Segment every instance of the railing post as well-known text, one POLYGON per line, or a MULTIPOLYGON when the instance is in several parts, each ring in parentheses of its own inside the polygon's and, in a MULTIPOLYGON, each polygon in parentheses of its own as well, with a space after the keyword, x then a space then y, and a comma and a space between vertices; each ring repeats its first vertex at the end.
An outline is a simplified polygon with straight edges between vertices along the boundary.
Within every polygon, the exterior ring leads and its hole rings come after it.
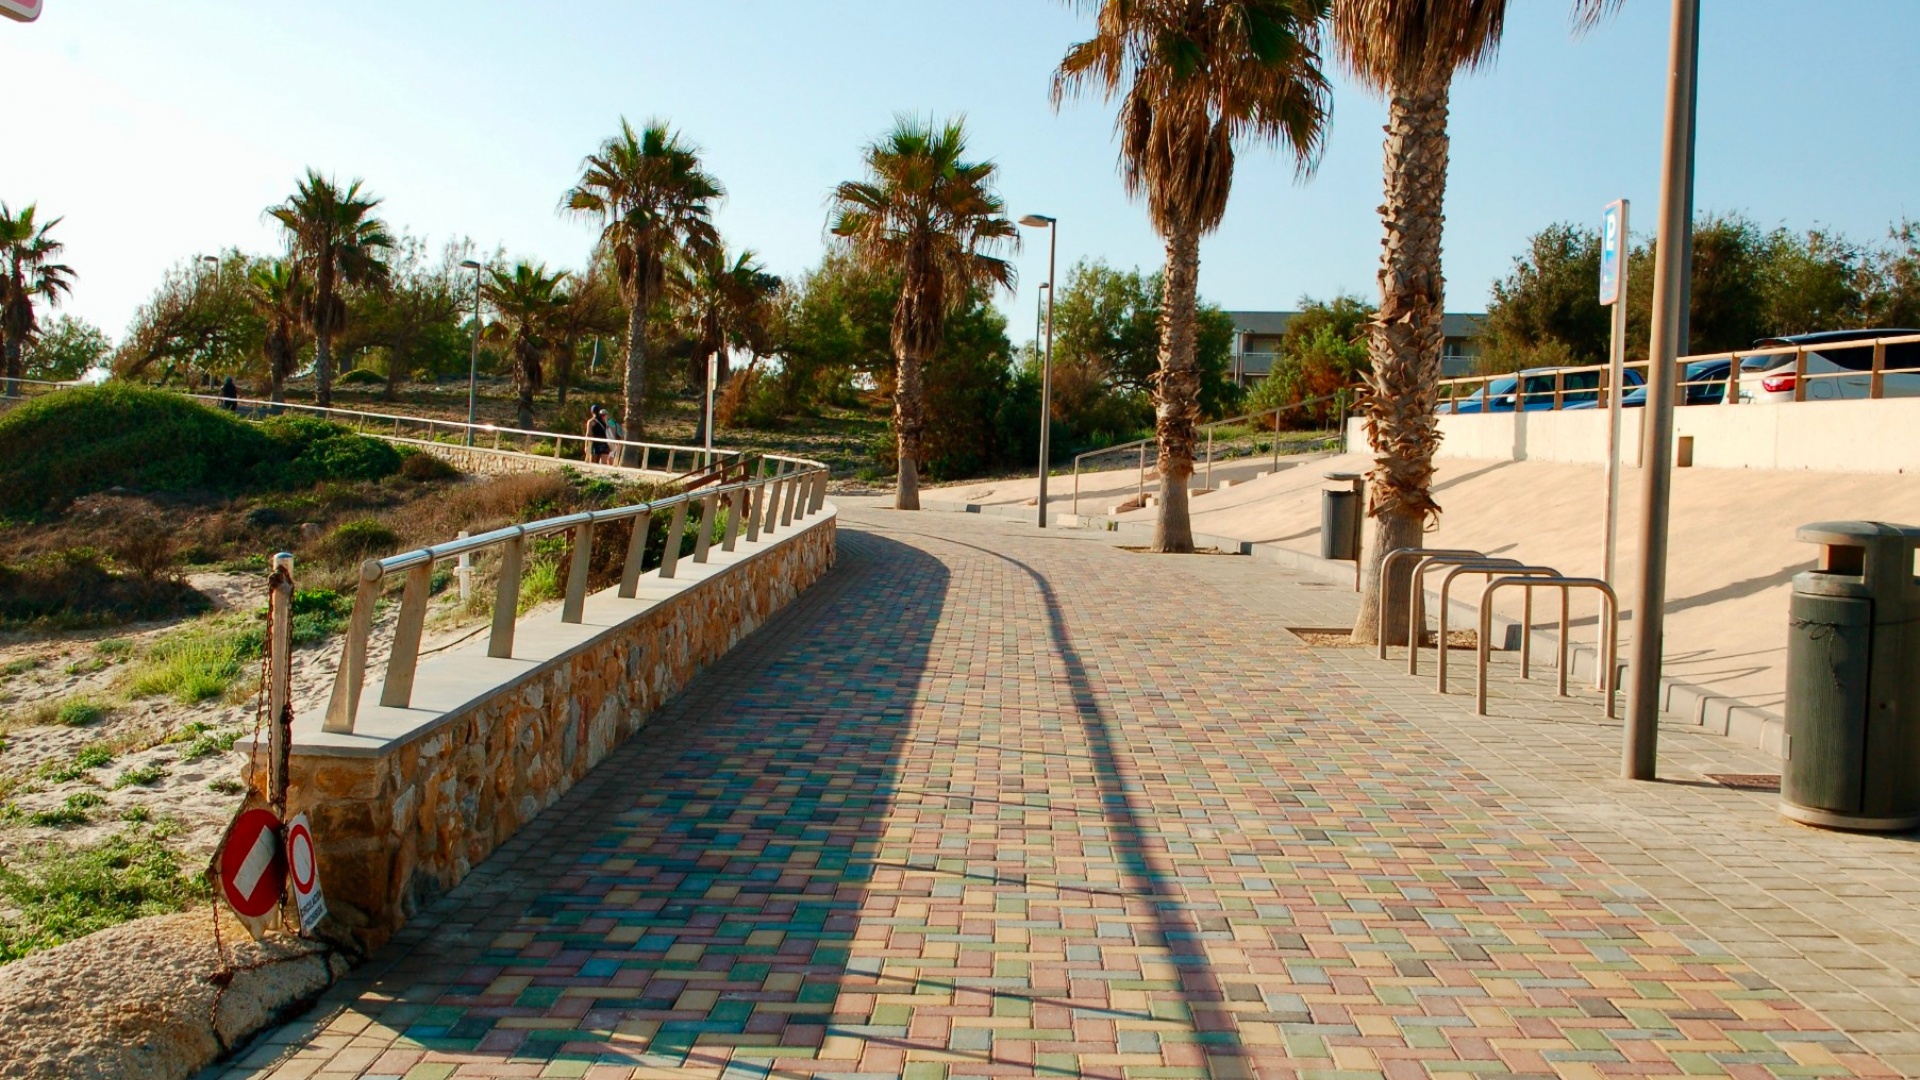
POLYGON ((1881 399, 1884 395, 1884 378, 1886 354, 1885 340, 1876 340, 1873 344, 1872 362, 1869 391, 1869 399, 1881 399))
POLYGON ((767 484, 763 481, 756 481, 748 490, 746 532, 746 540, 750 543, 757 542, 761 528, 761 521, 766 500, 767 484))
POLYGON ((642 573, 646 541, 650 528, 652 513, 650 509, 633 517, 633 527, 626 554, 618 595, 623 598, 634 598, 637 594, 638 580, 642 573))
POLYGON ((1795 349, 1795 380, 1793 392, 1793 401, 1797 403, 1806 401, 1807 375, 1806 348, 1803 346, 1795 349))
POLYGON ((489 645, 488 656, 494 658, 508 658, 512 656, 526 541, 524 535, 519 535, 503 543, 489 645))
POLYGON ((1078 518, 1078 505, 1080 489, 1080 470, 1081 460, 1077 455, 1074 460, 1073 487, 1073 514, 1078 518))
POLYGON ((675 576, 687 513, 688 502, 683 500, 675 504, 667 535, 662 561, 659 570, 659 578, 670 579, 675 576))
POLYGON ((1281 408, 1275 408, 1273 416, 1272 463, 1271 468, 1273 472, 1277 472, 1280 443, 1280 428, 1281 408))
POLYGON ((731 552, 736 549, 737 540, 744 528, 744 521, 746 488, 742 486, 728 493, 726 497, 727 515, 727 526, 722 546, 722 551, 731 552))
POLYGON ((816 473, 816 479, 812 502, 811 511, 817 513, 822 509, 826 497, 830 475, 827 470, 823 469, 816 473))
POLYGON ((644 445, 642 447, 642 456, 639 468, 643 471, 647 471, 651 447, 644 445))
POLYGON ((380 702, 383 707, 405 708, 410 705, 421 637, 431 585, 432 563, 428 561, 408 571, 386 676, 383 684, 380 702))
POLYGON ((378 560, 367 560, 361 565, 353 612, 323 728, 327 733, 348 734, 353 732, 360 698, 364 685, 368 646, 375 605, 380 591, 381 571, 378 560))
POLYGON ((1564 404, 1564 371, 1555 370, 1554 377, 1553 400, 1552 407, 1554 411, 1560 411, 1564 404))
POLYGON ((1207 455, 1204 485, 1210 492, 1213 486, 1211 480, 1211 472, 1214 454, 1214 430, 1211 426, 1207 428, 1207 455))
POLYGON ((583 622, 585 601, 590 573, 593 543, 594 521, 590 518, 572 530, 572 551, 561 619, 563 623, 577 624, 583 622))
POLYGON ((1144 496, 1144 476, 1146 452, 1146 447, 1143 441, 1139 451, 1138 482, 1137 500, 1141 508, 1145 507, 1144 496))
POLYGON ((291 553, 282 552, 274 555, 270 589, 270 611, 268 643, 268 714, 269 734, 268 754, 269 802, 277 815, 284 817, 287 797, 291 727, 291 629, 294 588, 292 573, 294 559, 291 553))
POLYGON ((788 481, 783 492, 780 520, 780 524, 784 528, 792 525, 793 508, 800 481, 796 477, 788 481))
POLYGON ((1742 358, 1740 354, 1736 352, 1731 355, 1727 387, 1722 404, 1739 404, 1739 392, 1742 358))
POLYGON ((707 564, 718 514, 719 499, 717 493, 706 496, 701 503, 702 513, 692 561, 698 564, 707 564))
POLYGON ((765 535, 771 535, 776 531, 778 520, 778 512, 783 494, 782 488, 786 481, 780 476, 776 474, 769 482, 766 488, 766 502, 765 513, 760 517, 761 532, 765 535))

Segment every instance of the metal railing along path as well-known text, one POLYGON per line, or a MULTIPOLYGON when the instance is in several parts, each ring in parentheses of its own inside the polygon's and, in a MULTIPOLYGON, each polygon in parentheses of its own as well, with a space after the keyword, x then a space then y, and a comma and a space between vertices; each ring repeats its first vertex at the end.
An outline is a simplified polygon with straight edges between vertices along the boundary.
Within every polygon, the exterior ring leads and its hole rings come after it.
MULTIPOLYGON (((1285 413, 1330 402, 1342 402, 1341 414, 1348 394, 1344 391, 1269 409, 1200 424, 1196 430, 1205 432, 1207 436, 1203 486, 1212 489, 1211 472, 1214 459, 1214 434, 1218 429, 1254 420, 1266 421, 1270 419, 1274 426, 1272 444, 1272 468, 1277 469, 1280 455, 1281 433, 1278 419, 1285 413)), ((1144 506, 1148 447, 1157 446, 1157 435, 1076 454, 1073 463, 1074 491, 1072 505, 1075 516, 1079 514, 1080 478, 1083 461, 1089 458, 1138 450, 1137 500, 1144 506)), ((1337 427, 1331 437, 1338 437, 1341 428, 1337 427)), ((1257 448, 1259 440, 1256 436, 1254 441, 1257 448)))
MULTIPOLYGON (((1465 563, 1452 566, 1443 577, 1439 591, 1437 619, 1436 693, 1448 693, 1449 615, 1451 585, 1461 575, 1483 575, 1490 580, 1497 575, 1559 578, 1561 572, 1549 567, 1524 565, 1515 560, 1499 559, 1481 563, 1465 563)), ((1520 637, 1521 679, 1530 678, 1532 612, 1532 593, 1528 589, 1523 600, 1522 631, 1520 637)), ((1562 637, 1560 667, 1563 695, 1565 680, 1566 642, 1562 637)), ((1563 609, 1563 625, 1567 615, 1563 609)))
POLYGON ((717 539, 722 551, 733 551, 743 532, 749 544, 819 511, 824 503, 829 469, 821 463, 797 458, 769 457, 764 460, 771 469, 761 476, 624 507, 570 514, 500 529, 362 563, 347 638, 323 725, 329 733, 352 733, 364 687, 375 607, 389 575, 406 575, 379 705, 403 709, 410 705, 435 566, 498 547, 501 557, 487 655, 499 659, 512 657, 522 577, 531 540, 555 533, 569 533, 567 584, 559 621, 579 624, 583 618, 595 530, 622 522, 632 522, 618 590, 622 599, 636 596, 651 521, 656 513, 671 511, 659 576, 666 580, 676 576, 690 506, 698 502, 703 509, 691 561, 705 564, 717 539), (726 534, 715 536, 717 510, 723 501, 729 508, 726 534))

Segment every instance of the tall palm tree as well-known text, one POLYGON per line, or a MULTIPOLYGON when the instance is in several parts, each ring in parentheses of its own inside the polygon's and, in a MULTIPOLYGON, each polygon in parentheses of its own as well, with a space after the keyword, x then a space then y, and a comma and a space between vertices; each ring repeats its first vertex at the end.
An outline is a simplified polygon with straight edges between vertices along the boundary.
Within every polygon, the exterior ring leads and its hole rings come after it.
POLYGON ((844 240, 860 263, 901 274, 901 288, 891 319, 891 345, 896 362, 895 419, 897 446, 896 509, 919 510, 918 471, 924 425, 922 369, 943 344, 946 319, 980 290, 1013 286, 1016 274, 1010 262, 989 252, 1018 246, 1018 234, 993 186, 998 166, 990 162, 968 162, 964 121, 958 117, 941 124, 900 115, 893 128, 865 150, 866 179, 838 184, 832 200, 832 233, 844 240))
POLYGON ((16 380, 23 378, 23 355, 26 344, 38 334, 36 305, 43 300, 47 306, 57 306, 63 296, 71 292, 74 273, 70 266, 52 261, 64 250, 64 244, 52 238, 50 232, 62 219, 37 222, 37 204, 28 204, 16 213, 0 201, 0 376, 5 381, 0 390, 8 397, 17 393, 16 380))
POLYGON ((306 320, 315 337, 316 403, 323 407, 331 405, 333 336, 348 323, 348 309, 341 291, 347 286, 385 287, 391 275, 385 256, 396 244, 385 223, 372 214, 382 200, 361 193, 362 180, 356 179, 344 188, 310 168, 292 196, 266 212, 287 230, 291 259, 299 266, 312 286, 306 320))
POLYGON ((594 265, 587 270, 575 276, 570 287, 565 290, 563 303, 554 322, 553 378, 559 407, 565 407, 572 382, 574 362, 583 340, 617 334, 625 324, 617 289, 594 265))
POLYGON ((1330 0, 1099 0, 1095 36, 1069 49, 1054 77, 1054 101, 1093 86, 1108 100, 1121 99, 1116 125, 1121 141, 1123 176, 1129 194, 1145 197, 1151 223, 1164 242, 1166 255, 1156 391, 1156 427, 1162 495, 1151 548, 1159 552, 1193 552, 1187 482, 1192 473, 1200 381, 1195 359, 1199 240, 1219 226, 1228 205, 1236 148, 1251 143, 1279 144, 1291 154, 1302 177, 1316 165, 1329 115, 1329 89, 1320 67, 1317 32, 1330 0))
POLYGON ((506 346, 512 358, 512 373, 518 397, 518 424, 524 431, 533 428, 533 396, 542 387, 542 359, 552 348, 556 323, 566 303, 563 288, 569 276, 565 271, 549 273, 543 263, 532 263, 520 261, 510 271, 491 267, 482 283, 482 294, 498 315, 495 323, 487 329, 487 337, 506 346))
MULTIPOLYGON (((716 393, 729 379, 729 353, 734 346, 753 347, 762 338, 772 299, 782 283, 778 277, 765 271, 755 252, 747 248, 731 259, 723 244, 679 262, 670 286, 695 345, 690 355, 688 383, 704 392, 708 362, 711 357, 717 369, 716 393)), ((696 443, 706 438, 704 410, 694 437, 696 443)))
MULTIPOLYGON (((1404 641, 1411 564, 1394 582, 1383 582, 1378 571, 1387 552, 1419 545, 1427 524, 1441 512, 1432 495, 1433 461, 1440 439, 1436 410, 1443 343, 1444 282, 1441 265, 1443 206, 1449 158, 1448 111, 1453 76, 1492 62, 1504 28, 1507 0, 1333 0, 1333 29, 1338 56, 1362 84, 1388 98, 1389 114, 1385 138, 1384 193, 1380 209, 1384 230, 1379 277, 1382 298, 1369 332, 1370 367, 1359 404, 1376 462, 1369 473, 1370 511, 1375 523, 1363 573, 1364 591, 1353 634, 1357 643, 1374 643, 1383 632, 1393 644, 1404 641), (1382 588, 1389 598, 1386 627, 1376 626, 1382 588)), ((1576 21, 1589 26, 1621 0, 1574 0, 1576 21)))
MULTIPOLYGON (((564 208, 602 223, 601 243, 611 250, 628 319, 622 423, 634 439, 644 430, 647 321, 664 288, 668 258, 679 250, 695 256, 720 242, 712 220, 714 203, 725 196, 724 187, 703 168, 698 149, 670 130, 664 121, 653 120, 638 134, 623 117, 619 134, 607 140, 597 153, 585 159, 580 180, 565 196, 564 208)), ((622 450, 623 464, 633 465, 638 451, 628 446, 622 450)))
POLYGON ((269 382, 269 402, 283 402, 285 381, 295 370, 304 317, 311 304, 309 284, 297 266, 289 260, 272 260, 254 264, 248 271, 247 298, 264 323, 263 349, 267 363, 269 382))

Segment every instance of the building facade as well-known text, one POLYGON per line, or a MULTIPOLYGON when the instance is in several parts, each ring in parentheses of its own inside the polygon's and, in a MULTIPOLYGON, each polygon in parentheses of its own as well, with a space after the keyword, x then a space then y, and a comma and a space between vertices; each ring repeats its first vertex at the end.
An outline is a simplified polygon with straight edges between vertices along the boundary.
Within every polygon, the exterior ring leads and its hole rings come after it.
MULTIPOLYGON (((1229 311, 1235 326, 1234 352, 1232 369, 1236 383, 1250 385, 1268 377, 1279 357, 1282 340, 1289 322, 1301 313, 1296 311, 1229 311)), ((1456 377, 1475 373, 1485 313, 1449 313, 1444 315, 1443 377, 1456 377)))

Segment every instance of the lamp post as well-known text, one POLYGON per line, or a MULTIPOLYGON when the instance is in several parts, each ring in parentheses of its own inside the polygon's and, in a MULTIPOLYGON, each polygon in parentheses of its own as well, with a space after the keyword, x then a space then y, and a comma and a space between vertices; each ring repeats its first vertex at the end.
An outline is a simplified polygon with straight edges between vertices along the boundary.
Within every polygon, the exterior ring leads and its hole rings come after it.
POLYGON ((466 434, 466 446, 474 446, 474 427, 476 416, 477 359, 480 331, 480 272, 483 266, 476 260, 466 259, 459 265, 474 272, 474 327, 470 352, 469 397, 466 434))
POLYGON ((1632 596, 1634 630, 1630 648, 1628 702, 1622 763, 1623 779, 1655 780, 1669 524, 1676 363, 1682 349, 1690 270, 1700 0, 1674 0, 1659 230, 1657 241, 1646 405, 1642 499, 1641 566, 1632 596))
POLYGON ((1043 362, 1042 395, 1040 422, 1037 515, 1037 525, 1041 528, 1047 527, 1047 490, 1050 467, 1050 398, 1055 260, 1057 249, 1057 219, 1046 215, 1030 214, 1020 219, 1020 224, 1027 227, 1048 229, 1049 251, 1046 314, 1046 338, 1043 362))
MULTIPOLYGON (((209 255, 198 256, 196 262, 202 269, 203 274, 210 272, 216 273, 220 264, 220 260, 217 256, 209 255)), ((208 389, 212 388, 211 372, 203 368, 201 373, 205 380, 204 387, 208 389)))

